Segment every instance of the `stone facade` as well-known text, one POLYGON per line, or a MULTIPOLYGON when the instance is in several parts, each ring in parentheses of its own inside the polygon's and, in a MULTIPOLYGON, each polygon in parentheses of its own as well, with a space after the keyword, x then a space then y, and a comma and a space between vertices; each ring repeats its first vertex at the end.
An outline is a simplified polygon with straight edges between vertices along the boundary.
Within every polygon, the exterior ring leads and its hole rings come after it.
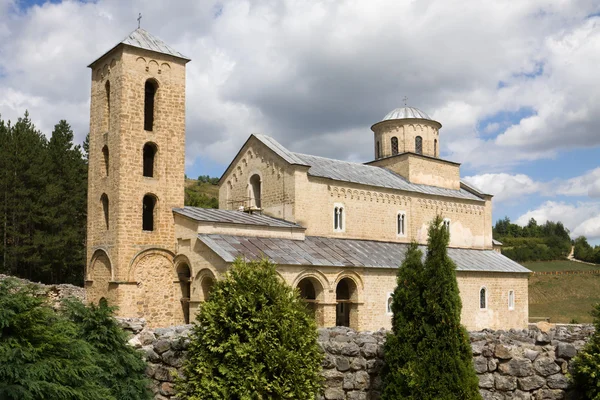
MULTIPOLYGON (((571 360, 583 346, 593 332, 593 327, 588 325, 557 326, 545 332, 532 325, 528 330, 470 331, 474 367, 479 379, 480 391, 484 400, 497 400, 520 399, 525 400, 560 399, 577 399, 581 397, 569 389, 567 374, 571 360)), ((342 327, 319 329, 318 341, 325 354, 322 373, 325 382, 321 399, 333 400, 378 399, 382 388, 381 371, 384 364, 384 346, 387 331, 358 332, 342 327)), ((152 381, 152 389, 156 400, 163 400, 175 398, 173 382, 183 364, 188 346, 191 325, 187 325, 151 330, 144 329, 144 324, 138 320, 125 320, 121 324, 136 335, 128 343, 142 351, 148 363, 147 374, 152 381)))

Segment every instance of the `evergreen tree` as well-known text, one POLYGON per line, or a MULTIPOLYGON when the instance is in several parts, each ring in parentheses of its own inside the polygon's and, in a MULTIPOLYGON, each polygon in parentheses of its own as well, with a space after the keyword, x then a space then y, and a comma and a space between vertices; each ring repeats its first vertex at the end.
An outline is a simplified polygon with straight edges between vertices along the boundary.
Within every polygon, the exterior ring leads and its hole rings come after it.
POLYGON ((78 329, 79 337, 91 344, 95 351, 94 361, 102 371, 98 379, 103 386, 109 389, 112 396, 117 400, 137 400, 150 399, 151 395, 148 389, 149 382, 145 374, 146 364, 143 360, 140 353, 127 344, 127 334, 118 326, 116 321, 113 317, 114 308, 108 306, 106 300, 101 300, 98 306, 93 304, 86 306, 79 301, 66 301, 64 305, 64 312, 70 320, 76 323, 78 329))
POLYGON ((388 336, 385 346, 385 367, 383 371, 383 399, 481 399, 478 389, 478 380, 472 364, 472 354, 467 332, 460 324, 461 304, 454 264, 447 254, 449 234, 443 226, 442 216, 437 216, 430 226, 425 264, 422 260, 422 253, 416 244, 410 244, 406 257, 398 271, 397 286, 393 295, 392 309, 393 313, 392 331, 388 336))
POLYGON ((193 331, 187 358, 183 368, 186 379, 178 381, 176 387, 179 392, 179 398, 191 400, 208 399, 314 399, 321 386, 320 375, 322 356, 317 340, 316 324, 297 293, 278 278, 274 265, 266 260, 248 263, 238 259, 233 264, 225 279, 216 283, 208 300, 202 304, 193 331))
POLYGON ((600 304, 596 304, 592 312, 594 319, 595 332, 580 352, 575 357, 572 361, 569 377, 573 385, 573 388, 581 394, 583 399, 592 400, 600 400, 600 304))
POLYGON ((15 280, 0 281, 0 398, 10 400, 66 399, 73 400, 110 400, 115 399, 106 388, 99 384, 99 376, 102 372, 95 362, 93 347, 80 337, 75 324, 53 311, 36 292, 36 288, 32 286, 21 286, 15 280))

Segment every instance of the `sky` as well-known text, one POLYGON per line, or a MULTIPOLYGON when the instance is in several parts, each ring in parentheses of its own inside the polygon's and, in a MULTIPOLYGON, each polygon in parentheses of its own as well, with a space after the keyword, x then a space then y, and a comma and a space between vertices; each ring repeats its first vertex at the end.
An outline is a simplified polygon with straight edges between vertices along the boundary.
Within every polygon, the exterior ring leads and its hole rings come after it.
POLYGON ((459 0, 321 0, 204 0, 200 1, 118 0, 76 1, 0 0, 0 117, 16 121, 27 109, 36 126, 48 136, 57 122, 65 118, 74 129, 77 142, 82 142, 89 129, 90 70, 85 67, 137 28, 137 15, 142 12, 141 26, 192 60, 187 66, 186 131, 186 174, 219 176, 251 133, 268 134, 293 151, 358 162, 373 160, 373 138, 370 126, 404 103, 419 108, 443 125, 440 131, 441 158, 461 163, 462 178, 494 196, 493 220, 507 216, 514 222, 525 225, 531 217, 543 224, 546 220, 562 221, 574 237, 585 234, 592 243, 600 244, 600 34, 600 3, 596 0, 459 0))

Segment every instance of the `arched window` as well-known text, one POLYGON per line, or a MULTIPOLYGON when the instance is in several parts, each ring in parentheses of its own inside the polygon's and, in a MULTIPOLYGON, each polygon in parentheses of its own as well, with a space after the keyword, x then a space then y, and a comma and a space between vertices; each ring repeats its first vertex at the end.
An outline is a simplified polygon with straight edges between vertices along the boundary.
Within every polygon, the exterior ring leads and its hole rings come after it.
POLYGON ((110 104, 110 82, 107 80, 105 84, 105 94, 106 98, 105 109, 105 124, 104 122, 105 131, 109 131, 110 129, 110 113, 111 109, 110 104))
POLYGON ((380 143, 378 140, 376 143, 376 157, 377 159, 381 158, 381 152, 380 143))
POLYGON ((103 211, 104 223, 107 230, 109 229, 109 201, 108 197, 105 193, 101 195, 101 202, 103 211))
POLYGON ((143 176, 148 177, 154 177, 154 172, 153 174, 154 169, 156 149, 156 145, 152 143, 145 143, 143 150, 143 176))
POLYGON ((145 195, 143 199, 143 210, 142 221, 143 227, 142 227, 144 231, 154 231, 154 211, 156 203, 156 198, 151 195, 145 195))
POLYGON ((434 139, 434 157, 437 157, 437 139, 434 139))
POLYGON ((349 278, 343 278, 338 282, 336 289, 336 326, 344 326, 356 329, 358 313, 357 304, 356 306, 357 298, 357 287, 354 281, 349 278))
POLYGON ((487 307, 487 289, 484 287, 483 286, 480 290, 479 294, 480 300, 480 309, 486 309, 487 307))
POLYGON ((107 146, 105 145, 102 149, 104 165, 103 164, 102 170, 103 176, 106 177, 109 175, 109 151, 107 146))
POLYGON ((393 314, 392 306, 393 300, 393 293, 388 293, 388 295, 386 303, 386 310, 387 314, 393 314))
POLYGON ((397 235, 400 236, 404 236, 406 235, 406 231, 405 227, 406 223, 406 216, 405 212, 402 211, 397 213, 397 235))
POLYGON ((450 233, 450 228, 451 222, 449 218, 444 218, 443 222, 443 226, 445 230, 449 233, 450 233))
POLYGON ((422 138, 421 136, 417 136, 415 139, 415 153, 420 154, 424 153, 423 152, 422 145, 422 138))
POLYGON ((508 295, 508 306, 509 310, 514 310, 515 302, 514 294, 514 290, 509 290, 508 295))
POLYGON ((250 177, 249 183, 250 185, 250 195, 251 203, 250 201, 252 207, 261 208, 261 177, 257 174, 255 174, 250 177))
POLYGON ((181 298, 180 300, 185 324, 189 324, 190 320, 190 306, 191 284, 191 270, 187 264, 180 264, 177 268, 177 272, 180 284, 181 292, 181 298))
POLYGON ((397 155, 398 153, 398 141, 397 137, 392 137, 391 140, 392 155, 397 155))
POLYGON ((334 226, 334 231, 339 231, 339 232, 343 231, 344 225, 344 206, 340 204, 335 204, 334 207, 334 214, 333 218, 334 226))
POLYGON ((145 84, 145 91, 144 114, 144 129, 147 131, 152 131, 153 129, 154 116, 155 96, 157 88, 156 82, 152 80, 147 80, 145 84))

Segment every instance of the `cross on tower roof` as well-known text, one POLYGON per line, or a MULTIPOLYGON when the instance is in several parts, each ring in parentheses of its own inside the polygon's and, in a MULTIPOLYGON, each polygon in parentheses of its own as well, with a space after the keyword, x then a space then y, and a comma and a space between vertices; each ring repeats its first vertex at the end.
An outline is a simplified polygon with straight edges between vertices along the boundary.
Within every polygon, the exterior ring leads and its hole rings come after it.
POLYGON ((142 15, 140 12, 139 15, 137 19, 138 23, 138 30, 140 27, 142 17, 142 15))
POLYGON ((405 95, 403 99, 404 103, 404 106, 408 105, 407 104, 408 97, 406 96, 405 95))

